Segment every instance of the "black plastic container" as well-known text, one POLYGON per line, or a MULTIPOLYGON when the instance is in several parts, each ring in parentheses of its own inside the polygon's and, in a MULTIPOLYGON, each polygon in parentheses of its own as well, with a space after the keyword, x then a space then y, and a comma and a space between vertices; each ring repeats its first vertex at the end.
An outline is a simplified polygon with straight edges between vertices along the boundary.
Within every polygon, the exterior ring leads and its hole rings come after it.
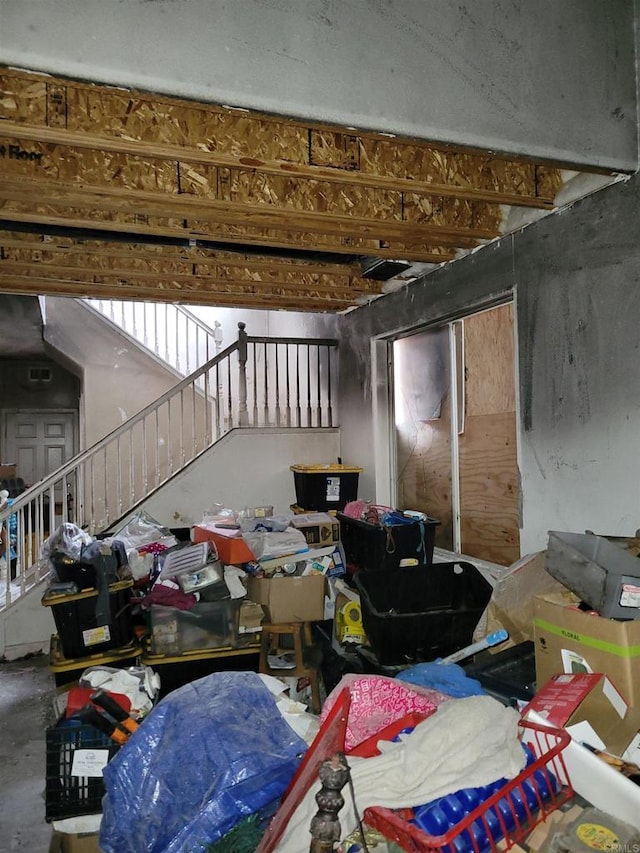
POLYGON ((101 540, 97 539, 84 547, 78 560, 61 551, 54 551, 50 556, 50 562, 60 582, 75 582, 79 590, 95 588, 99 586, 102 579, 109 585, 118 581, 118 569, 126 563, 126 555, 121 542, 114 546, 106 546, 101 540))
POLYGON ((133 627, 130 604, 132 581, 122 581, 109 586, 109 622, 107 626, 98 625, 96 606, 98 602, 98 594, 96 590, 82 592, 74 595, 54 596, 45 593, 42 600, 43 605, 51 607, 64 658, 73 659, 127 646, 132 642, 133 627))
POLYGON ((380 664, 387 665, 426 661, 445 656, 470 644, 477 624, 491 596, 492 587, 474 565, 463 561, 400 568, 393 572, 384 570, 359 572, 355 576, 355 582, 361 597, 363 625, 368 641, 380 664))
POLYGON ((47 822, 89 814, 96 814, 102 812, 102 799, 105 793, 105 788, 102 776, 90 777, 72 775, 74 757, 77 750, 108 750, 109 761, 120 747, 106 735, 89 725, 71 719, 59 721, 57 725, 47 728, 46 737, 45 818, 47 822))
POLYGON ((441 522, 429 517, 424 521, 417 520, 407 523, 402 523, 383 526, 374 524, 347 516, 340 512, 336 514, 340 522, 342 544, 344 548, 347 565, 352 566, 357 570, 392 570, 398 568, 401 560, 412 558, 425 565, 432 563, 436 528, 441 522))
POLYGON ((516 706, 518 700, 530 701, 536 693, 535 646, 532 641, 527 641, 493 654, 486 652, 476 657, 473 663, 463 665, 467 675, 478 680, 487 693, 507 705, 516 706))
POLYGON ((357 499, 359 474, 362 469, 338 464, 326 465, 295 465, 289 466, 294 475, 294 483, 297 505, 307 511, 321 511, 342 510, 347 503, 357 499))

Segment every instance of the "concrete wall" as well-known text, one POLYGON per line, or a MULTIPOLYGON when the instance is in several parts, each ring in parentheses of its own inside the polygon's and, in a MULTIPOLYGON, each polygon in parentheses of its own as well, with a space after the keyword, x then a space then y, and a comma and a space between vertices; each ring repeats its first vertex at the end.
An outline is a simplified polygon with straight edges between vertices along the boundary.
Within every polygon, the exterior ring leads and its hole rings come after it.
POLYGON ((157 520, 171 527, 190 526, 201 521, 204 512, 218 502, 233 510, 254 506, 273 505, 275 513, 285 513, 296 500, 293 473, 288 469, 291 464, 333 463, 341 455, 339 430, 292 429, 284 430, 273 429, 261 430, 233 430, 225 436, 199 460, 179 473, 170 483, 141 506, 157 520))
POLYGON ((0 63, 293 116, 512 152, 629 170, 637 166, 633 0, 473 0, 348 0, 111 0, 56 0, 54 15, 49 0, 0 0, 0 63))
POLYGON ((495 302, 515 289, 517 306, 519 388, 520 468, 523 501, 521 541, 522 553, 545 547, 549 528, 630 535, 640 526, 640 457, 637 452, 637 436, 640 430, 640 309, 640 177, 635 177, 599 192, 552 216, 425 277, 421 282, 344 317, 341 359, 353 368, 341 375, 343 458, 366 469, 362 476, 365 492, 375 481, 377 460, 373 449, 373 423, 363 416, 362 396, 370 412, 372 405, 371 340, 470 313, 495 302))
POLYGON ((37 297, 12 294, 0 294, 0 356, 11 358, 26 357, 24 358, 41 357, 45 355, 45 347, 42 337, 42 315, 37 297))
POLYGON ((53 360, 41 356, 37 357, 16 359, 0 359, 0 397, 2 408, 17 409, 77 409, 80 395, 80 383, 78 378, 53 360), (29 368, 47 368, 51 373, 51 380, 47 382, 29 381, 29 368))

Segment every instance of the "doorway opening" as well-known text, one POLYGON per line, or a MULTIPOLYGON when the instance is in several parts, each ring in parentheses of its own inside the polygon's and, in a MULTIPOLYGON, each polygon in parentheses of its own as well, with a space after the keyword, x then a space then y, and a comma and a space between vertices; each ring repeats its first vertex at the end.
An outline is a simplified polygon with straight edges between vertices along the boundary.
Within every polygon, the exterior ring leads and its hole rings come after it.
POLYGON ((390 457, 395 459, 394 486, 398 508, 420 510, 441 521, 436 532, 436 546, 508 566, 520 556, 520 502, 517 451, 516 379, 513 302, 509 302, 436 327, 427 329, 395 341, 392 346, 393 430, 395 445, 390 457))

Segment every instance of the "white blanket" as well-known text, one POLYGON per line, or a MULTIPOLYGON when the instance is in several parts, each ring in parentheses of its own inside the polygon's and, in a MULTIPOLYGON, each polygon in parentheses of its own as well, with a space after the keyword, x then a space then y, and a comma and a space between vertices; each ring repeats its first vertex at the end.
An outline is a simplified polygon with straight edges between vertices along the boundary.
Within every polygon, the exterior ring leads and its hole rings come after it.
MULTIPOLYGON (((360 817, 367 807, 379 805, 390 808, 418 806, 466 787, 477 787, 487 785, 503 777, 511 779, 525 766, 525 755, 517 736, 519 716, 513 708, 507 708, 490 696, 474 696, 445 702, 435 714, 417 725, 412 733, 379 756, 366 759, 348 758, 355 791, 356 803, 360 817)), ((314 797, 320 787, 319 783, 309 790, 291 819, 276 850, 280 853, 299 853, 308 846, 310 821, 318 809, 314 797)), ((348 785, 342 792, 345 803, 339 814, 343 837, 352 832, 357 825, 348 785)))

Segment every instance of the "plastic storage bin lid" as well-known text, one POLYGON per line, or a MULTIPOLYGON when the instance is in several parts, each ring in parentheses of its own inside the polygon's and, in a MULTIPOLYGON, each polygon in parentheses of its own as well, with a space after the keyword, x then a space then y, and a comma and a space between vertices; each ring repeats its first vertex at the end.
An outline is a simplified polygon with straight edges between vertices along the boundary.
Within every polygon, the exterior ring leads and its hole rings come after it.
POLYGON ((364 470, 359 467, 345 465, 341 463, 330 464, 295 464, 290 466, 290 470, 296 473, 315 474, 330 473, 359 473, 364 470))
MULTIPOLYGON (((47 587, 41 599, 42 606, 54 606, 56 605, 98 596, 98 590, 94 588, 78 591, 80 592, 69 594, 59 594, 51 591, 47 587)), ((133 587, 133 580, 123 580, 109 585, 108 589, 110 594, 112 594, 128 588, 133 587)))

